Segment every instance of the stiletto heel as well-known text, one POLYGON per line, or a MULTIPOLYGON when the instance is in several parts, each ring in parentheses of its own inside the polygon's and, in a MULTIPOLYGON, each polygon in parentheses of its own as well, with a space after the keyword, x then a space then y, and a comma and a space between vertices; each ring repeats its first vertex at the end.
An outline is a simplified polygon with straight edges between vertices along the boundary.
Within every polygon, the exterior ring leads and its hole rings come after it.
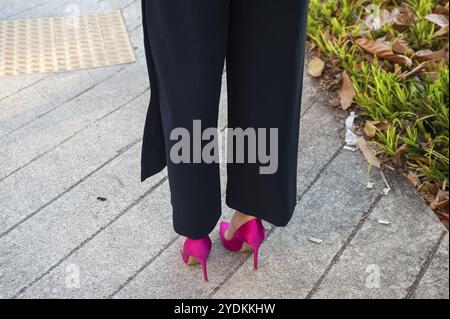
POLYGON ((204 281, 207 282, 208 282, 207 268, 206 264, 206 260, 202 260, 200 261, 204 277, 204 281))
POLYGON ((258 270, 258 261, 259 247, 257 248, 253 248, 254 264, 254 270, 258 270))
POLYGON ((205 282, 208 282, 207 269, 206 265, 208 257, 209 257, 212 245, 211 239, 208 237, 197 240, 189 239, 186 240, 181 251, 181 253, 184 263, 188 265, 194 265, 200 263, 202 268, 203 273, 205 282))
POLYGON ((254 255, 254 269, 257 270, 258 268, 258 261, 259 249, 261 245, 266 238, 266 231, 260 219, 254 219, 244 224, 235 232, 233 236, 230 240, 226 239, 225 234, 229 228, 230 224, 226 222, 222 222, 220 226, 220 236, 223 246, 227 249, 234 252, 252 250, 254 255))

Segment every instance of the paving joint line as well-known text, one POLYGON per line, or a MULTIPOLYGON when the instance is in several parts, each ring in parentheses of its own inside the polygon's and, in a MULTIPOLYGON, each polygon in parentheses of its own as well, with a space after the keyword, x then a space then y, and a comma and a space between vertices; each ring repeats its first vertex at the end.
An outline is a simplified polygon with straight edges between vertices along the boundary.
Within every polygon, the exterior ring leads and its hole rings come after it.
POLYGON ((20 93, 20 92, 25 90, 31 87, 36 84, 37 84, 45 79, 45 76, 42 76, 41 78, 13 92, 8 95, 4 96, 0 98, 0 102, 13 96, 16 94, 20 93))
POLYGON ((50 3, 52 1, 49 1, 39 4, 33 6, 23 10, 15 13, 11 15, 7 16, 3 18, 1 18, 2 20, 5 19, 9 19, 15 17, 19 15, 30 11, 42 6, 44 6, 50 3))
POLYGON ((321 276, 314 285, 313 287, 307 295, 305 299, 312 299, 313 295, 319 290, 319 288, 326 278, 329 273, 332 269, 337 263, 350 244, 356 236, 366 222, 368 218, 367 218, 373 211, 384 196, 380 191, 377 195, 369 207, 365 215, 365 218, 361 218, 357 225, 355 226, 350 234, 342 246, 333 258, 321 276))
POLYGON ((103 83, 112 78, 123 71, 126 67, 120 67, 119 70, 100 81, 73 96, 63 102, 55 107, 52 108, 34 118, 11 130, 0 136, 0 141, 8 136, 25 127, 39 119, 47 115, 60 108, 88 92, 94 89, 99 85, 103 83))
MULTIPOLYGON (((296 206, 298 206, 301 201, 308 192, 312 189, 319 179, 320 179, 331 164, 342 151, 345 144, 342 144, 339 148, 325 164, 317 174, 316 176, 301 193, 297 198, 296 206)), ((227 276, 214 288, 210 294, 208 294, 207 298, 210 299, 229 281, 232 277, 249 259, 251 255, 250 254, 244 258, 233 270, 229 272, 227 276)), ((278 228, 274 226, 271 226, 267 233, 267 240, 273 232, 278 228)))
POLYGON ((145 94, 150 91, 150 87, 148 85, 143 91, 139 93, 125 104, 117 107, 96 120, 92 122, 89 123, 89 126, 91 126, 95 123, 97 123, 110 116, 129 104, 135 101, 140 98, 145 94))
POLYGON ((406 297, 405 295, 404 299, 412 299, 416 296, 415 295, 420 283, 425 275, 429 269, 441 246, 444 239, 448 232, 447 230, 443 230, 436 244, 434 245, 425 261, 422 266, 413 283, 409 288, 408 286, 406 297))
POLYGON ((40 154, 35 157, 28 162, 20 166, 12 171, 6 175, 2 177, 0 177, 0 183, 7 179, 21 170, 26 167, 33 163, 33 162, 46 155, 65 143, 73 138, 78 134, 84 130, 82 129, 77 131, 73 134, 62 141, 53 147, 43 153, 40 154))
POLYGON ((112 299, 130 283, 142 272, 155 261, 167 250, 182 236, 177 235, 179 236, 174 236, 158 253, 147 261, 134 273, 124 282, 111 294, 106 298, 108 299, 112 299))
POLYGON ((96 123, 100 122, 114 113, 127 106, 131 103, 138 99, 146 93, 150 89, 147 87, 144 91, 140 93, 127 102, 121 105, 115 109, 107 113, 101 117, 92 121, 88 123, 82 128, 60 142, 46 151, 38 155, 32 159, 28 162, 22 165, 6 175, 0 178, 0 183, 36 161, 55 150, 56 149, 91 127, 96 123))
POLYGON ((318 103, 316 102, 312 102, 308 107, 302 108, 300 115, 300 119, 301 119, 312 110, 312 108, 318 103))
POLYGON ((122 11, 127 9, 129 7, 137 3, 137 0, 134 0, 129 3, 125 5, 121 8, 122 11))
POLYGON ((139 138, 126 146, 119 152, 114 156, 86 175, 75 183, 73 184, 64 191, 52 199, 48 202, 44 204, 33 212, 2 233, 0 235, 0 239, 1 239, 10 233, 31 218, 36 215, 50 205, 71 191, 90 177, 112 162, 127 151, 140 142, 141 142, 142 138, 139 138))
POLYGON ((136 199, 136 200, 122 210, 122 211, 106 224, 98 229, 98 230, 73 249, 66 255, 46 271, 41 275, 35 279, 19 290, 11 299, 15 299, 25 292, 36 283, 51 272, 78 251, 86 245, 92 240, 132 209, 141 203, 145 198, 153 193, 156 189, 167 181, 167 175, 161 179, 147 191, 136 199))

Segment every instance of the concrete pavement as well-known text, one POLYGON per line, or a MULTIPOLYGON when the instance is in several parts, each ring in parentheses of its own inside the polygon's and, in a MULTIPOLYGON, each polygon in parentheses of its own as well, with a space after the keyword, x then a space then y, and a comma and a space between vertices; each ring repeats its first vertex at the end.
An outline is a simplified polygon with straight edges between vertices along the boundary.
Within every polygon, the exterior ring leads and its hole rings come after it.
MULTIPOLYGON (((8 19, 67 14, 75 6, 81 12, 122 8, 138 61, 133 64, 79 72, 0 79, 0 297, 7 298, 359 298, 448 298, 448 232, 412 186, 394 172, 385 172, 393 190, 388 196, 379 195, 383 185, 379 172, 371 172, 377 186, 372 190, 367 189, 367 165, 360 154, 343 150, 342 122, 335 120, 340 111, 329 108, 314 88, 316 84, 306 74, 301 125, 298 180, 298 204, 293 222, 285 229, 269 227, 269 239, 261 250, 260 270, 253 273, 251 257, 231 254, 221 248, 217 232, 213 234, 214 247, 209 263, 210 283, 202 283, 200 268, 185 268, 178 254, 182 240, 172 230, 171 210, 166 170, 142 184, 139 179, 141 137, 150 94, 145 65, 140 18, 140 0, 73 1, 63 0, 1 1, 0 19, 8 19), (311 237, 323 240, 321 244, 312 242, 311 237), (379 220, 390 221, 389 225, 380 224, 379 220)), ((221 128, 226 126, 226 93, 221 98, 221 128)), ((224 208, 226 218, 232 212, 224 208)))

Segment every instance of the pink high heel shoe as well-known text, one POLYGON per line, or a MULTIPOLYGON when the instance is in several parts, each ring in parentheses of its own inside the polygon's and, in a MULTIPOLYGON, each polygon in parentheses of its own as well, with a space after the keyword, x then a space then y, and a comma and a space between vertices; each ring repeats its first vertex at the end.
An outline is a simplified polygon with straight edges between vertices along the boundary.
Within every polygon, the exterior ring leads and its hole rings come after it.
POLYGON ((228 240, 225 237, 225 235, 230 226, 229 222, 222 222, 220 226, 220 236, 223 246, 227 249, 234 252, 242 251, 246 251, 253 250, 254 258, 254 269, 257 270, 258 268, 258 259, 259 249, 266 237, 266 231, 260 219, 254 219, 242 225, 234 234, 232 239, 228 240))
POLYGON ((182 258, 183 258, 184 263, 191 266, 200 263, 202 268, 203 273, 205 282, 209 281, 208 280, 206 264, 208 258, 211 250, 212 244, 211 240, 208 236, 198 240, 188 239, 185 242, 181 251, 182 258))

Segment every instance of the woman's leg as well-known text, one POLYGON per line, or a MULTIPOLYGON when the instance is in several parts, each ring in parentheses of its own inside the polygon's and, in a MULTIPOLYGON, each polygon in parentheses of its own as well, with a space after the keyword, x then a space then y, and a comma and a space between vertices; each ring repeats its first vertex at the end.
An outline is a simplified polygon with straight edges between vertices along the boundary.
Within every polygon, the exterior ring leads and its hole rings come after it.
MULTIPOLYGON (((269 143, 263 143, 268 151, 272 145, 271 168, 262 173, 261 166, 267 166, 261 158, 256 164, 246 163, 232 163, 228 165, 227 205, 250 216, 259 217, 277 226, 285 226, 291 219, 296 203, 296 187, 299 129, 305 45, 308 1, 300 0, 231 0, 230 19, 230 31, 227 61, 229 116, 229 128, 255 129, 258 141, 265 137, 268 142, 271 134, 278 135, 269 143)), ((245 220, 245 216, 237 214, 235 224, 245 220)), ((260 144, 255 148, 262 149, 260 144)))
POLYGON ((171 157, 171 147, 179 142, 170 138, 175 129, 180 128, 189 132, 190 138, 194 138, 194 120, 201 120, 202 128, 217 128, 221 83, 228 36, 229 0, 142 0, 147 58, 151 83, 152 95, 144 138, 142 165, 142 179, 146 179, 167 165, 171 192, 171 200, 173 208, 174 228, 179 234, 194 239, 205 237, 213 230, 221 214, 221 196, 219 174, 219 167, 217 163, 207 164, 202 161, 192 164, 194 147, 191 139, 185 151, 190 151, 190 163, 175 163, 171 157))

